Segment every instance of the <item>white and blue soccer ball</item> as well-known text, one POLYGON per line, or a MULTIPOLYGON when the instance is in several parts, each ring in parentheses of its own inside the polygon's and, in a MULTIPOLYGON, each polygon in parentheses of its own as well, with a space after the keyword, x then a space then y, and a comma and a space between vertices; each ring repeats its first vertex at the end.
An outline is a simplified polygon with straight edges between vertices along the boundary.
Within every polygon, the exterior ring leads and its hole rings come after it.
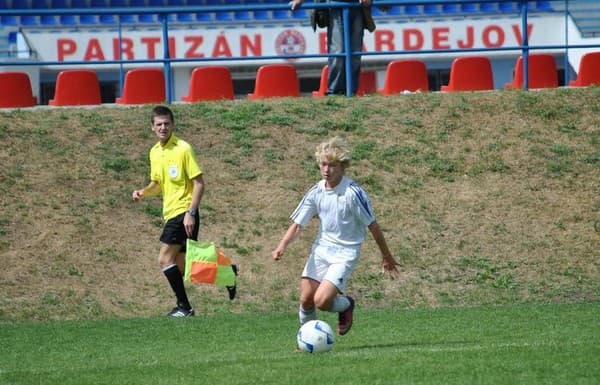
POLYGON ((311 320, 302 325, 298 331, 297 336, 297 343, 300 350, 305 352, 314 353, 318 353, 330 351, 332 349, 334 341, 334 334, 332 329, 329 324, 321 320, 311 320))

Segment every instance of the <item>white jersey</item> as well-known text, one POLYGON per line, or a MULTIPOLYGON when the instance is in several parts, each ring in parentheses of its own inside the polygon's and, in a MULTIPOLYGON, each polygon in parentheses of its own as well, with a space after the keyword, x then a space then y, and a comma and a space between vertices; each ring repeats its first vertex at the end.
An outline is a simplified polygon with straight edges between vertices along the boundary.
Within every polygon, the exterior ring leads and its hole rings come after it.
POLYGON ((376 218, 367 194, 358 184, 348 177, 344 176, 339 184, 334 189, 326 189, 325 180, 321 180, 308 191, 290 217, 293 221, 304 228, 314 216, 318 216, 320 220, 319 232, 314 244, 326 244, 346 246, 360 246, 365 239, 367 226, 374 222, 376 218))

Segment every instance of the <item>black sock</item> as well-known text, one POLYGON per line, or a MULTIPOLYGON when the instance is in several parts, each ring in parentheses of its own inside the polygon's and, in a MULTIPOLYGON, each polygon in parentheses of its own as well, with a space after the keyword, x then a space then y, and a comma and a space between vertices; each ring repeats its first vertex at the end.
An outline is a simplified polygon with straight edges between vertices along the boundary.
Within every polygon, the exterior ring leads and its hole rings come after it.
POLYGON ((164 269, 163 272, 168 280, 171 287, 176 296, 179 306, 187 310, 191 309, 191 306, 188 300, 183 280, 182 274, 177 265, 174 264, 164 269))
MULTIPOLYGON (((235 298, 237 289, 237 285, 235 284, 232 286, 226 286, 229 296, 229 299, 232 300, 235 298)), ((237 265, 233 264, 231 266, 233 271, 236 277, 238 274, 237 265)))

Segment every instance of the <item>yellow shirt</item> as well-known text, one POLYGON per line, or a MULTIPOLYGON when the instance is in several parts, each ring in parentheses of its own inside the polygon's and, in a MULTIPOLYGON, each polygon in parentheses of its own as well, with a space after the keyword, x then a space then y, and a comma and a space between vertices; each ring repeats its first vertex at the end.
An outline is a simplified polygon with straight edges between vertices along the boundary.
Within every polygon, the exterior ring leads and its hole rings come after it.
POLYGON ((192 197, 193 186, 192 179, 203 173, 197 162, 193 149, 188 143, 172 134, 165 146, 162 146, 159 141, 150 150, 150 179, 160 184, 163 202, 163 218, 166 221, 188 210, 192 197))

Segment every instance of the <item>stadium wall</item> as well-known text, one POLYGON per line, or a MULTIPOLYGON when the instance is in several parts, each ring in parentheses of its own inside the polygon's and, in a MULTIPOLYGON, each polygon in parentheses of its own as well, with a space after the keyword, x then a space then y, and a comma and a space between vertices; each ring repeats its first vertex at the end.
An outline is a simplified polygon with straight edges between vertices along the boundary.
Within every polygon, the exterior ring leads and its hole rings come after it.
MULTIPOLYGON (((237 96, 251 92, 256 71, 260 64, 290 62, 296 66, 301 82, 301 91, 307 94, 317 89, 321 68, 326 62, 326 33, 324 29, 313 31, 306 20, 296 24, 272 25, 249 28, 244 25, 231 24, 221 28, 199 28, 191 26, 170 25, 168 33, 173 102, 187 94, 191 71, 197 66, 215 64, 227 65, 231 69, 237 96)), ((500 89, 511 80, 515 60, 522 52, 519 48, 523 42, 522 20, 519 14, 501 16, 495 15, 476 18, 458 17, 443 17, 418 20, 387 21, 379 22, 376 32, 365 34, 363 70, 376 72, 377 86, 382 85, 387 63, 393 60, 405 58, 418 58, 425 62, 430 74, 431 89, 436 90, 447 81, 452 60, 458 56, 483 54, 491 58, 494 77, 494 87, 500 89)), ((43 105, 52 97, 54 82, 59 71, 68 68, 91 68, 97 71, 103 86, 103 101, 111 102, 119 95, 123 72, 130 68, 164 65, 164 32, 159 23, 153 26, 124 26, 120 28, 80 28, 75 29, 21 28, 19 36, 21 55, 9 66, 0 67, 0 70, 16 70, 28 72, 32 80, 34 93, 43 105)), ((567 45, 600 44, 600 38, 584 39, 571 19, 559 13, 543 13, 527 18, 527 32, 529 46, 542 48, 556 57, 562 85, 565 81, 565 73, 572 80, 580 58, 589 48, 574 48, 568 52, 568 60, 564 60, 567 45)))

